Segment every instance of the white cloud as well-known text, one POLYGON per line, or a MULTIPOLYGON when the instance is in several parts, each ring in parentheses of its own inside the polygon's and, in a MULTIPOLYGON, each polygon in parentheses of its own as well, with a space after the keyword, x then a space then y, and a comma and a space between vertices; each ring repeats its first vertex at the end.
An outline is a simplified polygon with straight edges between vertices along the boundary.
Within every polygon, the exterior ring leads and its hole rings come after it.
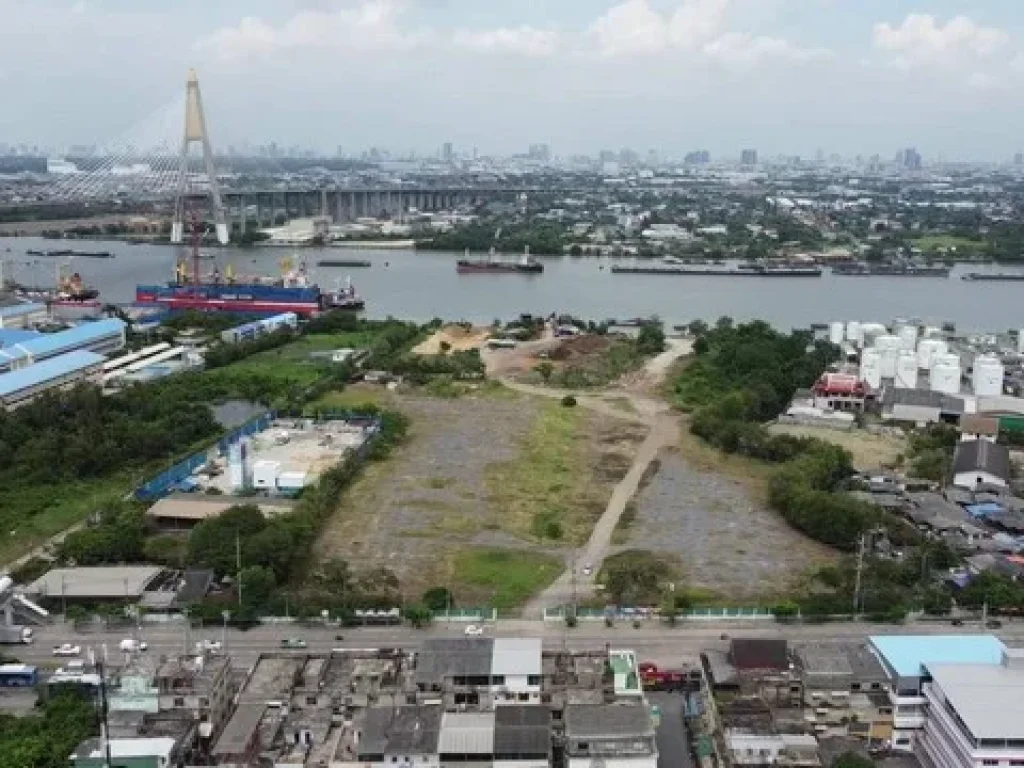
POLYGON ((934 16, 927 14, 909 14, 897 28, 885 22, 876 24, 873 31, 873 41, 876 48, 893 54, 899 59, 907 62, 948 60, 952 58, 982 58, 989 57, 1006 47, 1009 42, 1009 35, 1001 29, 980 26, 966 16, 956 16, 943 25, 934 16))
POLYGON ((609 57, 642 54, 658 54, 668 51, 691 52, 728 65, 751 65, 767 59, 802 61, 828 54, 821 48, 804 49, 786 40, 734 31, 729 28, 729 11, 733 0, 684 0, 672 10, 662 13, 652 8, 647 0, 625 0, 611 8, 590 26, 587 35, 601 54, 609 57))
POLYGON ((560 38, 557 32, 523 25, 518 27, 486 30, 458 30, 454 33, 453 42, 458 47, 480 53, 508 53, 539 57, 553 55, 558 48, 560 38))
POLYGON ((300 11, 282 24, 276 26, 256 17, 244 17, 238 26, 223 28, 200 40, 198 45, 201 49, 212 50, 225 59, 245 58, 249 56, 318 48, 335 48, 345 50, 390 50, 412 48, 427 37, 427 32, 406 32, 398 25, 402 5, 392 0, 367 0, 354 7, 342 7, 327 11, 315 10, 300 11))

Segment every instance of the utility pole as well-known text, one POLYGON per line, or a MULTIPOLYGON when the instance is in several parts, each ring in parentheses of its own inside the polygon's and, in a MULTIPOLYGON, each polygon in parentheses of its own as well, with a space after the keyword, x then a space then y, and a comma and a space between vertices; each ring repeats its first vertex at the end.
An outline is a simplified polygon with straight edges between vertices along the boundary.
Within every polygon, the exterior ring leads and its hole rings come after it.
POLYGON ((240 607, 242 603, 242 584, 241 575, 242 569, 241 560, 240 537, 240 533, 236 532, 236 576, 238 603, 240 607))
POLYGON ((855 620, 859 611, 862 576, 865 547, 865 534, 861 534, 858 544, 858 552, 853 599, 853 618, 855 620))

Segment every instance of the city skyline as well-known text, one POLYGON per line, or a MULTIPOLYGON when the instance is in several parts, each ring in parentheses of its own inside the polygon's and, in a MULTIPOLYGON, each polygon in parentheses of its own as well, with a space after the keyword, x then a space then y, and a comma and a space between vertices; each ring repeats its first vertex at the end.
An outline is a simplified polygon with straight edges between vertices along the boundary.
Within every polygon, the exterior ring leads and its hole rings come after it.
POLYGON ((627 147, 679 156, 700 147, 721 158, 755 146, 760 156, 811 155, 816 146, 844 156, 892 155, 901 147, 915 147, 928 159, 1006 161, 1021 149, 1017 137, 1024 113, 1012 98, 1024 81, 1024 9, 1006 0, 980 2, 873 0, 853 4, 836 0, 573 0, 532 9, 519 2, 486 11, 464 0, 228 0, 214 9, 186 0, 169 9, 139 7, 124 0, 59 0, 33 5, 0 0, 8 22, 0 32, 0 79, 9 98, 0 122, 0 141, 57 147, 106 142, 178 95, 189 65, 200 69, 215 147, 277 143, 321 149, 379 147, 430 155, 446 143, 485 155, 521 154, 532 144, 547 143, 559 156, 627 147))

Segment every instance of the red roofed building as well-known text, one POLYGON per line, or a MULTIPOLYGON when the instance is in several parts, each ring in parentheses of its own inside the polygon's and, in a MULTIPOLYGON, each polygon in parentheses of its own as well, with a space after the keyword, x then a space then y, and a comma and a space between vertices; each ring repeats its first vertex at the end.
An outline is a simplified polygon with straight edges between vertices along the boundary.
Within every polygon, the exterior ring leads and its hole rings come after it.
POLYGON ((830 373, 824 373, 812 388, 816 407, 838 411, 863 411, 867 397, 870 393, 870 387, 857 376, 852 374, 830 373))

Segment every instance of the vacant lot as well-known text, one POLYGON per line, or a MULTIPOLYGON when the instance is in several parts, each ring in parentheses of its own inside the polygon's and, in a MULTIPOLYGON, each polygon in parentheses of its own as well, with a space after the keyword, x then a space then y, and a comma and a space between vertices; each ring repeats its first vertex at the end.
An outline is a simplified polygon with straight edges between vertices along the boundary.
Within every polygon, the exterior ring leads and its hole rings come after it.
POLYGON ((585 540, 594 521, 601 515, 612 487, 628 470, 631 452, 642 437, 642 430, 604 420, 584 410, 564 408, 555 402, 502 391, 454 399, 385 394, 386 406, 399 408, 412 419, 410 439, 389 461, 371 466, 345 497, 321 538, 318 554, 343 556, 355 565, 383 565, 397 572, 407 594, 415 595, 434 585, 450 585, 460 601, 492 599, 490 580, 506 584, 499 601, 504 608, 520 602, 558 575, 569 543, 585 540), (527 582, 519 572, 526 561, 535 577, 527 582), (504 560, 495 554, 505 551, 514 555, 504 560), (536 555, 543 559, 535 562, 522 559, 536 555))
POLYGON ((850 452, 855 467, 859 470, 873 470, 881 467, 894 465, 900 456, 905 456, 908 449, 906 437, 893 435, 877 435, 858 429, 846 431, 787 424, 774 424, 769 429, 774 433, 815 438, 835 444, 850 452))
POLYGON ((776 514, 759 501, 750 484, 726 474, 697 469, 677 452, 665 452, 658 471, 639 495, 635 517, 628 530, 626 546, 677 557, 689 587, 713 593, 725 600, 744 600, 769 599, 784 592, 808 569, 832 556, 831 551, 794 531, 776 514))
POLYGON ((955 250, 968 252, 979 250, 985 245, 984 241, 946 234, 934 234, 915 238, 912 243, 923 251, 955 250))
POLYGON ((375 335, 371 332, 306 335, 295 341, 278 348, 262 352, 232 364, 226 368, 218 369, 221 375, 243 376, 253 374, 276 379, 284 379, 299 384, 310 384, 318 380, 325 369, 332 365, 330 358, 317 354, 345 348, 355 349, 368 347, 372 342, 375 335))
POLYGON ((447 343, 449 351, 466 351, 474 349, 480 349, 491 335, 493 329, 489 327, 466 327, 458 325, 448 325, 440 329, 413 349, 413 353, 419 355, 436 355, 442 352, 442 345, 447 343))

